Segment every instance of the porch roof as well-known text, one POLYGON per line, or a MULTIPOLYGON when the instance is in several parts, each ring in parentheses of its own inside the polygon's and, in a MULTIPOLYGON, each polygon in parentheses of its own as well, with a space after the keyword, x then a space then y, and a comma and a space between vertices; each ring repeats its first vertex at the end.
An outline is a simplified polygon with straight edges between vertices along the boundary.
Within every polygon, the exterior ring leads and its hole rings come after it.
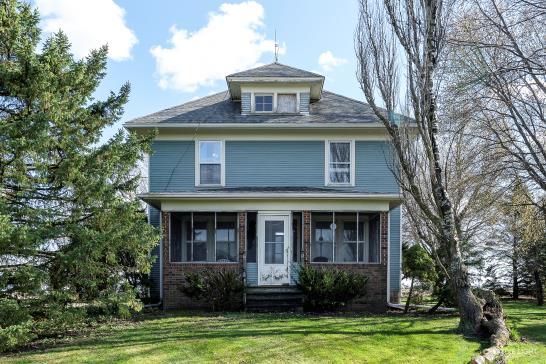
POLYGON ((160 209, 162 201, 185 200, 265 200, 269 199, 302 200, 349 200, 372 201, 383 201, 388 202, 391 208, 399 206, 403 200, 401 195, 397 193, 384 193, 372 192, 356 188, 306 187, 222 187, 218 188, 196 188, 191 190, 187 190, 174 192, 150 192, 137 195, 144 201, 155 208, 160 209))

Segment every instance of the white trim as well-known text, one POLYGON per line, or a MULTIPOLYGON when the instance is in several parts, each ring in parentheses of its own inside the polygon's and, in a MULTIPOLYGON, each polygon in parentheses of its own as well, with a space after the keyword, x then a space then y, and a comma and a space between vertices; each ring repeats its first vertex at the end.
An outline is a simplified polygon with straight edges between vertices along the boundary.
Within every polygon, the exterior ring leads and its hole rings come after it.
MULTIPOLYGON (((320 130, 290 129, 281 130, 277 129, 261 130, 215 130, 209 129, 200 131, 200 138, 213 140, 224 139, 228 142, 231 141, 316 141, 323 142, 328 139, 340 139, 350 134, 355 141, 381 141, 386 143, 390 142, 387 134, 378 130, 363 129, 357 130, 332 130, 324 129, 320 130)), ((160 133, 156 135, 154 141, 193 141, 193 134, 186 133, 190 130, 168 130, 162 129, 160 133)))
MULTIPOLYGON (((164 242, 163 235, 164 237, 163 228, 163 211, 159 209, 159 219, 160 239, 160 251, 158 255, 159 260, 160 272, 159 286, 160 294, 160 300, 164 299, 163 298, 163 268, 164 270, 163 263, 163 246, 164 242)), ((170 226, 169 228, 169 235, 170 233, 170 226)), ((170 212, 169 214, 169 219, 170 217, 170 212)), ((169 241, 170 239, 170 234, 169 236, 169 241)), ((169 255, 170 257, 170 253, 169 251, 169 255)))
MULTIPOLYGON (((390 263, 390 249, 391 243, 390 224, 391 226, 390 217, 390 211, 389 209, 388 213, 387 240, 387 263, 386 261, 387 267, 387 303, 391 303, 390 294, 390 270, 391 272, 390 263)), ((381 238, 381 221, 380 223, 380 240, 381 238)), ((381 243, 380 241, 380 245, 381 247, 381 243)), ((381 256, 381 251, 380 254, 381 256)))
POLYGON ((258 286, 263 285, 289 285, 291 281, 291 252, 290 250, 292 238, 292 215, 291 211, 258 211, 257 216, 257 253, 258 275, 258 286), (265 247, 265 232, 264 230, 266 221, 276 219, 282 219, 284 224, 284 249, 283 247, 284 260, 284 264, 266 264, 264 260, 263 250, 265 247), (271 273, 275 272, 276 273, 285 271, 287 275, 277 282, 265 281, 262 280, 262 276, 263 270, 267 267, 270 269, 271 273))
POLYGON ((195 179, 195 187, 212 187, 225 186, 225 139, 197 139, 194 144, 195 150, 195 165, 194 169, 195 179), (201 142, 219 142, 221 146, 221 154, 220 158, 221 172, 221 180, 220 184, 201 184, 200 177, 200 146, 201 142))
POLYGON ((167 199, 190 199, 194 200, 209 199, 267 199, 271 198, 280 199, 284 198, 303 199, 317 199, 322 200, 326 199, 343 200, 353 200, 358 199, 362 200, 383 201, 389 201, 400 202, 404 199, 398 194, 372 194, 347 192, 317 193, 287 193, 281 192, 277 193, 271 192, 239 192, 235 193, 223 192, 212 192, 198 191, 200 192, 158 193, 151 193, 139 194, 138 197, 145 200, 156 199, 166 200, 167 199))
POLYGON ((148 128, 185 128, 194 129, 199 125, 200 128, 214 128, 223 129, 227 128, 248 129, 254 128, 267 129, 271 128, 290 129, 304 129, 343 128, 364 129, 375 128, 387 131, 382 123, 360 123, 356 122, 352 123, 311 123, 307 124, 287 123, 213 123, 145 123, 133 123, 129 122, 122 125, 127 129, 148 128))
POLYGON ((277 96, 276 92, 251 92, 252 101, 251 104, 251 112, 257 114, 271 114, 275 113, 276 107, 276 100, 277 96), (272 96, 272 110, 270 111, 256 111, 255 106, 256 108, 256 102, 255 100, 256 96, 272 96))
POLYGON ((345 186, 354 187, 355 185, 355 139, 333 139, 331 140, 325 140, 324 151, 325 149, 325 168, 324 172, 325 182, 325 186, 332 186, 341 187, 345 186), (330 175, 329 171, 330 165, 330 143, 350 143, 350 183, 335 183, 330 181, 330 175))

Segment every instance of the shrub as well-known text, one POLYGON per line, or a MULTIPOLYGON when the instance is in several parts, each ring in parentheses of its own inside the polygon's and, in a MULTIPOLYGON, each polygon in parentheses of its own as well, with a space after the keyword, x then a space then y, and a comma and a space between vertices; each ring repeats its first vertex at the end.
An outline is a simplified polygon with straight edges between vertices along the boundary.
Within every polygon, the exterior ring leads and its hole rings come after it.
POLYGON ((16 348, 24 345, 35 339, 36 335, 33 333, 31 320, 23 323, 8 326, 4 328, 0 328, 0 352, 2 352, 16 348))
POLYGON ((20 306, 16 300, 6 299, 0 299, 0 327, 3 328, 14 325, 18 325, 31 319, 29 312, 24 308, 20 306))
POLYGON ((25 308, 21 307, 17 301, 8 299, 0 299, 0 352, 12 349, 25 344, 36 338, 32 330, 32 323, 30 314, 25 308))
POLYGON ((327 311, 338 310, 344 307, 350 302, 355 299, 365 295, 365 289, 368 278, 360 274, 348 271, 336 269, 318 269, 309 266, 302 267, 299 273, 298 286, 302 291, 304 295, 304 308, 308 311, 327 311))
POLYGON ((240 274, 232 270, 222 269, 208 269, 198 273, 190 273, 186 275, 185 281, 181 289, 184 294, 193 299, 198 300, 202 299, 211 304, 213 311, 218 310, 232 310, 239 309, 242 301, 242 295, 244 287, 240 274))

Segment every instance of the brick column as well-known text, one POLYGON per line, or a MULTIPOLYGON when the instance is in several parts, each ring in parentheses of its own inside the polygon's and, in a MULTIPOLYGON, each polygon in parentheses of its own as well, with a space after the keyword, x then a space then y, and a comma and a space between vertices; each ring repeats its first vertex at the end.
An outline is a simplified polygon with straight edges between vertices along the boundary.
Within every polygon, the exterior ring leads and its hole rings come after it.
POLYGON ((303 211, 303 245, 304 257, 303 264, 305 265, 309 264, 311 255, 310 249, 311 247, 311 211, 303 211))
POLYGON ((246 230, 247 212, 238 212, 238 223, 239 245, 239 255, 240 273, 244 276, 245 271, 246 267, 246 230))

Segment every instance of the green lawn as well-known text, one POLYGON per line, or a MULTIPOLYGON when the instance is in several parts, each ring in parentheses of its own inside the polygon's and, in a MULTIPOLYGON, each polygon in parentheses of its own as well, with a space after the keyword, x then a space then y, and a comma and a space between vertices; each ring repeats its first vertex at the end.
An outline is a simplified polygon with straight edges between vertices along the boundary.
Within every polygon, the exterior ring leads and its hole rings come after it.
MULTIPOLYGON (((224 314, 220 315, 181 313, 147 319, 135 324, 106 328, 97 331, 89 337, 76 339, 69 343, 41 351, 31 351, 2 358, 2 362, 98 362, 143 362, 147 363, 179 361, 184 362, 350 362, 413 363, 465 363, 484 346, 479 342, 465 339, 453 332, 458 322, 456 317, 423 317, 395 315, 317 316, 263 314, 224 314)), ((511 344, 507 349, 511 362, 540 362, 546 358, 546 311, 525 303, 507 303, 507 312, 521 335, 535 341, 511 344)))

